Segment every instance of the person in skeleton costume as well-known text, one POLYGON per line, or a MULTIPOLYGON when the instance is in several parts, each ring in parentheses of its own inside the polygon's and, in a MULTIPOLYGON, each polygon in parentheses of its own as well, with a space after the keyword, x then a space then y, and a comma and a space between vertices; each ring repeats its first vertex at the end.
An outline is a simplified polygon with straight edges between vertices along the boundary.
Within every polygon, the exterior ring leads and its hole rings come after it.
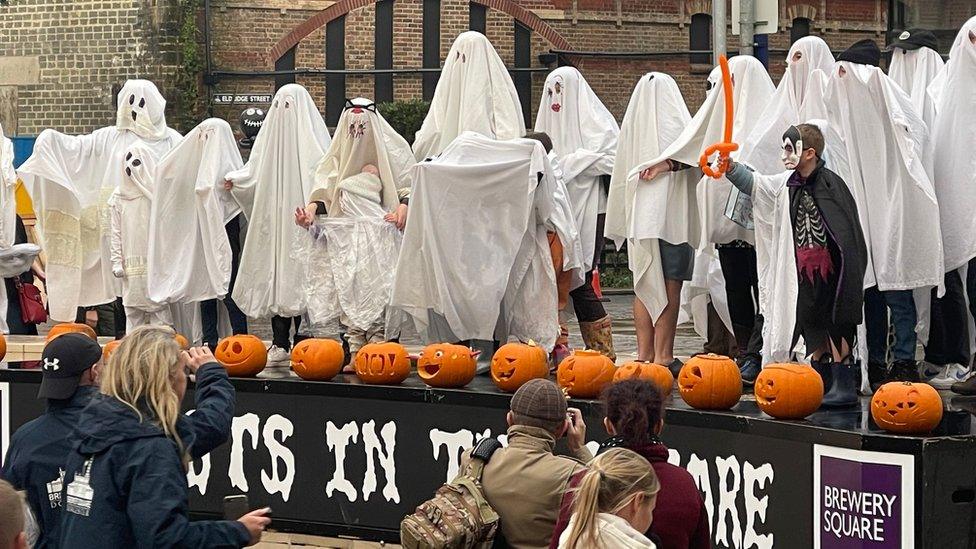
POLYGON ((500 140, 519 138, 525 134, 525 124, 517 91, 504 63, 486 37, 477 31, 469 31, 460 34, 455 40, 445 60, 428 113, 421 127, 416 133, 413 150, 417 160, 421 161, 439 154, 462 132, 471 131, 500 140))
POLYGON ((673 351, 682 284, 691 279, 694 266, 694 250, 699 244, 699 224, 696 185, 702 173, 696 169, 664 173, 652 180, 642 180, 639 168, 644 160, 656 158, 671 145, 692 119, 675 80, 667 74, 652 72, 642 77, 635 88, 621 126, 620 141, 611 181, 607 213, 607 235, 614 240, 618 248, 626 241, 629 266, 634 275, 634 317, 638 343, 637 361, 652 361, 669 367, 675 360, 673 351))
POLYGON ((870 254, 865 276, 865 317, 868 370, 867 380, 876 385, 883 379, 917 381, 918 373, 915 358, 917 314, 912 291, 917 289, 927 296, 931 288, 941 285, 945 273, 941 229, 933 220, 939 217, 939 208, 934 189, 923 162, 927 136, 925 125, 915 110, 908 95, 877 67, 882 52, 872 40, 862 40, 841 54, 831 77, 826 98, 830 129, 837 131, 845 146, 848 166, 835 165, 835 169, 850 186, 858 206, 858 212, 870 254), (887 314, 889 308, 894 329, 893 364, 885 368, 888 326, 887 314))
POLYGON ((243 162, 229 124, 221 119, 213 118, 204 121, 188 133, 180 144, 166 155, 157 165, 155 191, 149 223, 149 261, 148 278, 151 298, 154 302, 172 304, 200 304, 203 342, 212 347, 218 343, 217 320, 217 300, 221 298, 226 306, 232 330, 236 334, 247 332, 246 318, 230 297, 235 276, 233 250, 235 243, 239 252, 240 243, 229 241, 242 208, 223 186, 225 173, 241 168, 243 162))
MULTIPOLYGON (((945 266, 949 272, 966 273, 964 278, 970 313, 976 317, 976 215, 976 172, 972 168, 972 147, 976 140, 976 97, 972 94, 976 86, 976 17, 972 17, 962 26, 952 45, 948 62, 943 72, 930 86, 928 91, 935 106, 935 119, 931 129, 931 138, 933 142, 933 182, 939 201, 939 213, 944 244, 945 266)), ((976 394, 976 376, 971 376, 965 381, 953 384, 950 390, 969 395, 976 394)), ((948 378, 958 374, 960 370, 950 366, 943 377, 948 378)), ((968 346, 973 343, 973 333, 964 340, 968 346)), ((951 293, 947 278, 946 294, 951 293)))
POLYGON ((50 129, 43 131, 36 141, 32 156, 18 169, 38 215, 39 235, 47 256, 47 266, 50 315, 56 321, 74 321, 77 307, 89 308, 86 320, 93 321, 95 306, 113 302, 120 289, 113 275, 109 250, 111 233, 108 199, 125 177, 123 167, 124 157, 133 145, 143 144, 158 158, 180 142, 181 136, 165 124, 165 101, 154 84, 145 80, 128 80, 117 95, 117 125, 100 129, 88 135, 69 136, 50 129))
POLYGON ((244 211, 248 221, 248 237, 245 241, 241 257, 240 270, 232 295, 235 302, 248 317, 262 318, 272 316, 273 345, 269 352, 269 362, 287 363, 292 342, 290 332, 293 322, 297 331, 305 309, 304 270, 291 256, 296 240, 305 237, 305 231, 293 223, 291 212, 296 204, 306 204, 313 187, 315 168, 329 147, 331 139, 324 121, 307 90, 298 84, 288 84, 279 89, 272 101, 265 120, 255 140, 249 160, 242 168, 225 174, 226 186, 239 203, 251 206, 244 211))
POLYGON ((570 293, 583 338, 587 347, 615 359, 610 318, 594 290, 591 280, 603 246, 606 198, 602 179, 612 173, 616 153, 619 128, 616 121, 577 69, 569 66, 557 68, 548 75, 535 123, 535 130, 549 135, 562 177, 568 190, 583 248, 585 281, 570 293))
MULTIPOLYGON (((758 301, 758 280, 753 232, 727 214, 733 187, 726 179, 702 178, 697 187, 697 198, 702 227, 702 248, 696 262, 696 269, 707 270, 716 276, 694 276, 688 292, 709 293, 712 303, 721 317, 728 317, 739 349, 739 363, 745 382, 751 382, 759 374, 762 320, 755 306, 758 301), (716 256, 721 267, 720 271, 708 268, 716 256), (706 288, 694 288, 705 281, 710 285, 706 288)), ((642 165, 641 180, 650 181, 669 171, 680 171, 697 165, 702 152, 708 145, 722 141, 724 125, 725 106, 722 77, 719 67, 715 67, 709 77, 710 90, 702 106, 682 132, 657 158, 649 159, 642 165)), ((758 125, 759 117, 748 114, 761 111, 769 102, 775 89, 763 65, 752 56, 737 56, 728 61, 732 75, 734 119, 732 142, 743 142, 758 125)), ((677 375, 678 363, 674 363, 673 372, 677 375)))
POLYGON ((782 163, 788 171, 772 176, 754 174, 743 165, 732 163, 726 176, 740 191, 752 197, 760 277, 763 282, 760 305, 765 316, 764 353, 765 362, 790 362, 797 340, 802 337, 812 363, 823 378, 826 391, 822 406, 837 407, 857 404, 857 372, 852 357, 857 326, 862 322, 864 273, 867 261, 867 250, 854 198, 843 179, 825 166, 824 159, 824 135, 815 122, 789 127, 783 136, 782 163))
POLYGON ((416 164, 412 172, 414 179, 410 215, 397 265, 387 324, 387 337, 397 337, 403 329, 414 328, 427 342, 471 340, 534 340, 544 349, 552 351, 558 331, 557 291, 546 231, 554 209, 554 187, 552 169, 542 144, 530 139, 496 140, 468 131, 457 138, 439 157, 416 164))
POLYGON ((136 143, 126 153, 121 169, 125 175, 120 185, 111 196, 109 202, 111 221, 111 262, 113 275, 122 280, 122 298, 126 314, 126 331, 148 324, 169 325, 173 322, 169 308, 163 304, 151 300, 147 283, 149 247, 149 222, 155 186, 156 159, 151 149, 136 143))

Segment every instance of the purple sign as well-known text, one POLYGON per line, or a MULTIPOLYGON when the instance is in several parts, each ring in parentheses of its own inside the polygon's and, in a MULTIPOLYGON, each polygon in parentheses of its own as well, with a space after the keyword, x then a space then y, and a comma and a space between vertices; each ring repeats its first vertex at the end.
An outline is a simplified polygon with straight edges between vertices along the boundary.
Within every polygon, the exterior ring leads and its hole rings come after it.
POLYGON ((815 525, 815 547, 823 549, 895 549, 912 545, 913 505, 910 480, 913 475, 912 456, 856 451, 838 448, 817 446, 815 450, 815 525))

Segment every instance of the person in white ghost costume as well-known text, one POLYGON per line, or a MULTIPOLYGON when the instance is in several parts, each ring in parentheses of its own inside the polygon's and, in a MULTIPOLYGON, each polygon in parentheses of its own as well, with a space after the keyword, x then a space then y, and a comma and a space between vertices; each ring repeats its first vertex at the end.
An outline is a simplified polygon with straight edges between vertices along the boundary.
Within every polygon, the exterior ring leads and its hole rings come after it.
POLYGON ((387 337, 396 337, 405 328, 412 327, 428 342, 471 340, 534 340, 548 352, 552 350, 558 331, 556 288, 547 235, 547 224, 554 210, 552 169, 542 144, 536 140, 522 139, 499 141, 468 131, 457 138, 438 158, 418 163, 413 169, 414 182, 409 217, 397 266, 387 325, 387 337))
POLYGON ((637 167, 647 160, 657 158, 674 142, 692 119, 675 80, 667 74, 653 72, 641 77, 633 92, 621 125, 620 143, 611 181, 607 212, 606 234, 620 248, 626 241, 629 267, 633 273, 635 296, 633 306, 638 345, 637 360, 655 362, 669 367, 674 360, 673 349, 682 284, 691 279, 694 266, 694 250, 699 246, 700 228, 696 190, 701 173, 697 168, 679 171, 669 171, 651 180, 643 180, 637 167))
MULTIPOLYGON (((972 147, 976 140, 976 95, 972 94, 976 86, 976 16, 963 24, 952 45, 947 65, 928 90, 936 110, 931 132, 933 156, 933 183, 939 202, 939 211, 944 248, 945 267, 949 271, 966 272, 964 280, 970 314, 976 317, 976 215, 976 175, 972 163, 973 158, 972 147)), ((969 376, 966 380, 949 386, 952 391, 967 395, 976 394, 976 376, 969 376)), ((947 369, 947 378, 958 372, 947 369)), ((973 344, 971 332, 965 344, 973 344)))
POLYGON ((232 298, 246 315, 255 318, 272 317, 273 345, 269 352, 269 362, 287 362, 292 342, 290 331, 293 322, 297 328, 305 311, 304 270, 302 265, 290 257, 298 239, 305 237, 305 231, 293 223, 293 212, 296 205, 306 204, 313 187, 315 169, 330 145, 331 139, 324 121, 308 91, 298 84, 287 84, 277 91, 253 146, 248 162, 241 169, 226 173, 227 184, 237 202, 252 205, 245 213, 248 225, 238 276, 232 298))
MULTIPOLYGON (((758 300, 758 277, 755 264, 754 236, 752 230, 733 220, 727 213, 733 186, 725 179, 715 180, 705 177, 698 183, 697 194, 702 230, 699 256, 695 262, 695 272, 688 290, 692 308, 700 317, 706 308, 699 303, 709 298, 720 316, 734 335, 739 351, 739 365, 746 382, 754 380, 761 362, 761 319, 755 305, 758 300)), ((656 158, 647 160, 640 167, 642 180, 649 181, 670 170, 688 169, 698 165, 700 155, 709 145, 723 141, 725 113, 724 87, 720 67, 715 67, 709 76, 710 91, 701 107, 679 136, 656 158)), ((733 117, 732 141, 742 144, 757 125, 759 118, 752 114, 760 112, 769 102, 775 89, 763 65, 752 56, 735 56, 729 62, 733 86, 733 117)), ((673 363, 673 369, 676 376, 680 363, 673 363)), ((737 210, 735 216, 747 217, 737 210)), ((741 148, 733 157, 742 153, 741 148)))
POLYGON ((870 258, 865 275, 865 337, 859 337, 868 359, 865 380, 873 385, 890 380, 919 381, 915 356, 917 315, 912 290, 918 290, 927 295, 931 288, 941 285, 945 271, 941 230, 932 220, 939 217, 939 207, 934 189, 924 166, 923 157, 928 137, 926 127, 905 92, 877 67, 882 52, 872 40, 864 40, 854 44, 839 56, 831 77, 827 95, 828 123, 841 137, 849 163, 846 173, 840 165, 837 172, 848 183, 856 200, 870 258), (890 367, 885 365, 888 325, 886 309, 890 309, 895 336, 890 367))
POLYGON ((427 114, 420 129, 416 132, 413 150, 418 161, 435 156, 443 151, 457 136, 466 131, 473 131, 489 137, 504 140, 522 137, 525 133, 525 124, 517 91, 505 65, 488 39, 477 31, 468 31, 458 35, 447 55, 427 114))
POLYGON ((547 76, 535 123, 535 130, 546 133, 552 141, 554 154, 569 195, 582 245, 584 283, 570 292, 583 339, 587 347, 614 359, 611 320, 591 285, 592 273, 604 240, 603 223, 606 211, 606 193, 601 179, 613 172, 619 129, 617 122, 576 68, 567 66, 555 69, 547 76))
POLYGON ((338 122, 336 133, 328 150, 316 169, 314 186, 308 200, 314 209, 296 210, 296 223, 310 229, 309 245, 301 254, 306 262, 305 288, 308 300, 308 316, 314 333, 324 328, 330 332, 337 323, 345 333, 351 356, 365 344, 384 340, 385 309, 389 301, 401 238, 400 229, 405 221, 412 180, 410 168, 416 164, 408 143, 385 120, 368 99, 358 98, 348 102, 338 122), (328 215, 315 222, 318 210, 328 215))
MULTIPOLYGON (((181 134, 167 127, 165 117, 165 101, 154 84, 145 80, 128 80, 118 93, 116 126, 105 127, 87 135, 69 136, 51 129, 45 130, 38 136, 31 156, 18 170, 34 205, 37 216, 38 233, 47 258, 48 294, 51 319, 58 321, 74 321, 78 307, 92 307, 114 301, 120 290, 113 275, 109 250, 110 240, 110 219, 108 211, 108 199, 124 178, 123 159, 130 147, 136 144, 145 145, 159 158, 180 142, 181 134)), ((93 322, 94 310, 85 316, 89 322, 93 322)))
POLYGON ((121 183, 109 199, 111 222, 111 262, 113 275, 122 280, 122 298, 126 316, 126 332, 147 324, 168 325, 173 321, 167 305, 150 300, 148 283, 149 223, 155 185, 156 158, 153 152, 139 143, 129 148, 120 167, 124 174, 121 183))

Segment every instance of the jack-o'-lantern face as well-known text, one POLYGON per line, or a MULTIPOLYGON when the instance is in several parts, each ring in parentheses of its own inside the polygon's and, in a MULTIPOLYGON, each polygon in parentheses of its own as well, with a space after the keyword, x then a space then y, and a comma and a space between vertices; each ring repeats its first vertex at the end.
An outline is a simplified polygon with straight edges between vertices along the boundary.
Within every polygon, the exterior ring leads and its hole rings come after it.
POLYGON ((563 360, 557 370, 557 382, 571 396, 577 398, 594 398, 598 396, 604 387, 612 381, 616 369, 614 364, 610 359, 596 351, 590 350, 579 350, 563 360))
POLYGON ((697 409, 728 410, 737 403, 742 393, 742 384, 741 375, 735 362, 724 356, 712 354, 694 356, 682 367, 678 377, 678 384, 681 398, 690 406, 697 409))
POLYGON ((881 386, 871 399, 871 415, 880 428, 890 432, 906 434, 915 434, 928 433, 941 422, 943 411, 942 401, 937 391, 926 383, 892 382, 881 386))
POLYGON ((638 379, 650 382, 665 396, 669 395, 672 389, 674 382, 674 376, 667 367, 651 362, 634 361, 626 363, 617 369, 614 375, 613 381, 616 382, 628 379, 638 379))
POLYGON ((252 377, 263 371, 267 363, 267 351, 262 341, 254 335, 234 335, 223 339, 219 343, 214 354, 216 360, 224 366, 229 376, 244 377, 252 377))
POLYGON ((374 343, 363 346, 356 355, 355 364, 356 374, 363 383, 370 384, 399 384, 409 376, 411 364, 409 356, 405 348, 398 343, 388 342, 384 343, 374 343))
POLYGON ((97 336, 94 330, 86 324, 76 323, 59 323, 52 327, 49 331, 46 337, 46 341, 48 342, 57 337, 66 333, 81 333, 89 337, 93 340, 97 341, 97 336))
POLYGON ((462 345, 444 344, 435 344, 425 347, 418 358, 417 367, 418 374, 425 383, 433 387, 451 388, 462 387, 470 382, 474 377, 476 370, 476 358, 478 354, 468 347, 462 345))
POLYGON ((341 344, 335 340, 310 338, 297 343, 291 352, 291 365, 294 372, 304 380, 315 381, 328 381, 335 377, 341 370, 345 362, 345 353, 341 344))
POLYGON ((264 122, 266 115, 263 109, 255 107, 251 107, 244 110, 240 115, 239 124, 242 131, 246 137, 253 139, 259 132, 264 122))
POLYGON ((525 383, 536 378, 547 378, 549 371, 548 358, 545 350, 531 342, 527 344, 517 343, 509 343, 499 348, 493 356, 491 366, 491 376, 494 383, 502 390, 508 392, 514 392, 525 383))
POLYGON ((824 390, 823 382, 819 374, 809 366, 798 364, 769 364, 763 368, 756 380, 754 389, 757 405, 765 413, 778 419, 802 419, 813 413, 819 408, 823 398, 824 390))

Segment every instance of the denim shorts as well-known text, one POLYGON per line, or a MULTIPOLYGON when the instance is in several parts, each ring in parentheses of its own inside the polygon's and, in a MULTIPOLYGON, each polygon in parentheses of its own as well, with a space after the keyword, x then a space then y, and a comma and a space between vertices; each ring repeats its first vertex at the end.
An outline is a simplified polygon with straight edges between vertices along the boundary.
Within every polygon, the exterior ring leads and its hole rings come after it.
POLYGON ((659 247, 662 263, 663 274, 665 279, 684 281, 689 281, 692 279, 694 267, 694 250, 690 244, 686 243, 675 245, 659 239, 659 247))

